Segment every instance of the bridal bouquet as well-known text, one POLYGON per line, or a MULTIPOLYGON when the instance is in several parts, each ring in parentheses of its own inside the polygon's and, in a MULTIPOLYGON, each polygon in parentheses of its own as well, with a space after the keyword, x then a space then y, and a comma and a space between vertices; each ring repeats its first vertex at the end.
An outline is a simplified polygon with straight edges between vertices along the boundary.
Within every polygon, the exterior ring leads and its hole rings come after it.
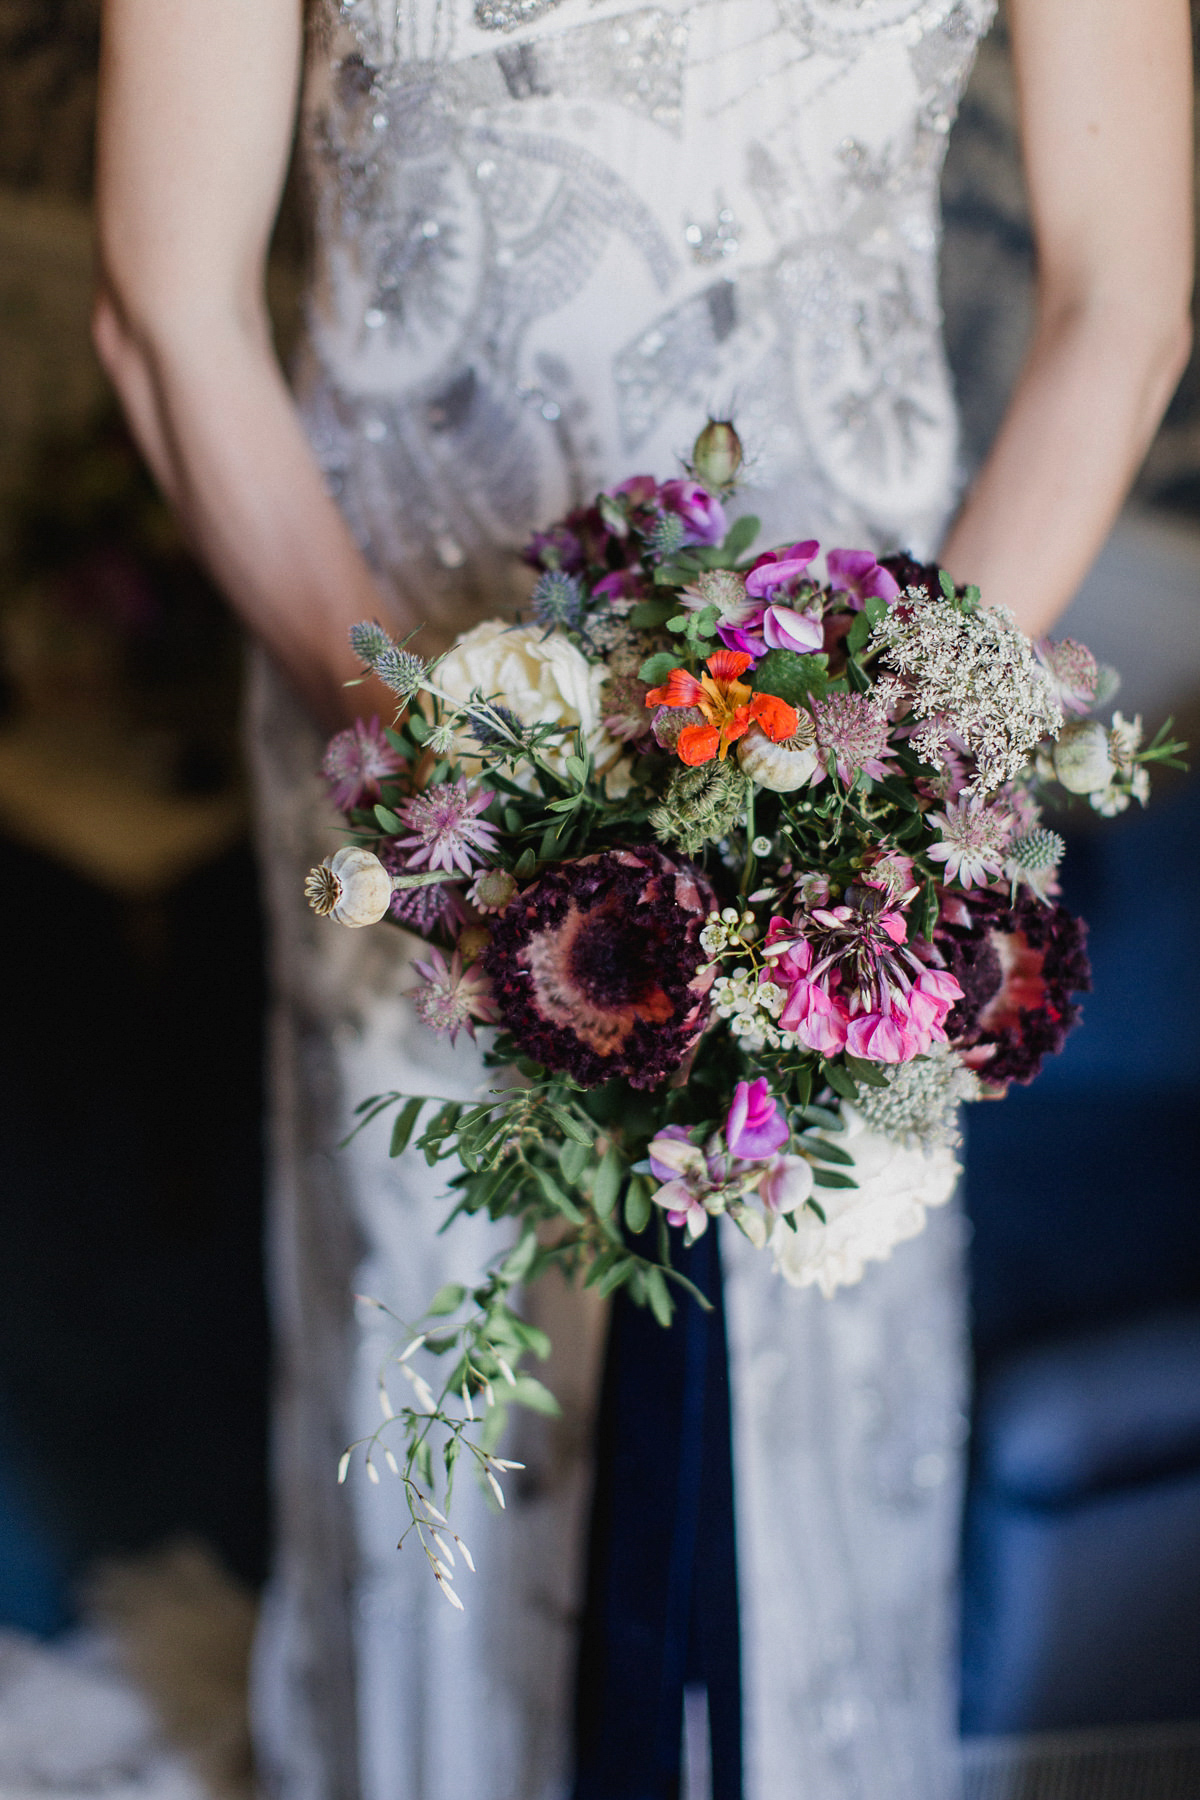
POLYGON ((515 1291, 555 1264, 607 1295, 622 1287, 666 1326, 686 1277, 672 1264, 672 1226, 689 1242, 726 1214, 789 1282, 831 1294, 915 1232, 955 1186, 958 1105, 1032 1079, 1079 1017, 1074 994, 1090 985, 1083 926, 1057 900, 1062 838, 1042 821, 1042 799, 1055 783, 1107 815, 1147 798, 1147 766, 1182 749, 1163 732, 1144 745, 1140 720, 1093 718, 1114 685, 1080 643, 1030 643, 1005 614, 913 559, 799 541, 752 555, 758 521, 724 515, 742 453, 731 425, 709 422, 683 479, 632 478, 534 538, 526 557, 537 574, 526 623, 484 622, 431 664, 372 623, 353 629, 355 651, 399 699, 395 728, 359 724, 330 743, 323 767, 352 839, 307 878, 312 907, 348 927, 390 920, 425 940, 412 1005, 434 1032, 491 1032, 483 1061, 504 1076, 472 1103, 388 1092, 362 1102, 360 1125, 395 1107, 392 1154, 415 1142, 431 1165, 453 1157, 454 1210, 510 1221, 505 1248, 473 1288, 443 1287, 421 1321, 402 1322, 393 1358, 411 1389, 398 1411, 381 1376, 382 1425, 361 1447, 374 1480, 379 1457, 403 1479, 413 1523, 444 1592, 457 1605, 441 1511, 464 1449, 501 1502, 508 1461, 496 1454, 509 1401, 553 1411, 553 1397, 520 1363, 550 1346, 512 1306, 515 1291))

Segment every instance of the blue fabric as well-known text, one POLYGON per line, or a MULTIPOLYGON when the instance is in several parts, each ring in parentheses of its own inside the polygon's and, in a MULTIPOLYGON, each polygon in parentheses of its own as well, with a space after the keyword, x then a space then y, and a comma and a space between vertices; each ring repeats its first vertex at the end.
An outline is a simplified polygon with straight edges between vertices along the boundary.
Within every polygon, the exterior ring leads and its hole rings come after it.
POLYGON ((704 1685, 708 1696, 713 1800, 742 1800, 741 1685, 727 1348, 717 1232, 713 1228, 687 1250, 673 1233, 672 1261, 713 1304, 710 1312, 685 1295, 667 1331, 620 1289, 614 1300, 599 1417, 587 1602, 581 1637, 577 1706, 577 1800, 676 1800, 679 1790, 684 1686, 704 1685))
POLYGON ((1015 1500, 1048 1506, 1076 1501, 1117 1486, 1200 1467, 1200 1309, 1162 1314, 1072 1336, 1008 1357, 993 1373, 979 1394, 977 1449, 980 1476, 987 1486, 1015 1500))

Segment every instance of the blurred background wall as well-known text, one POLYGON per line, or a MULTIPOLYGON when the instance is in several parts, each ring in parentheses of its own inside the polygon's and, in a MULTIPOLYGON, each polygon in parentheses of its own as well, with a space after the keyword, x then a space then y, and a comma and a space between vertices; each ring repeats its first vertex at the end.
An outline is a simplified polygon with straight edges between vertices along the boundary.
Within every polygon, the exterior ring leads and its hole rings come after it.
MULTIPOLYGON (((158 1594, 158 1628, 217 1604, 221 1668, 243 1667, 251 1593, 266 1568, 266 1328, 260 1279, 263 944, 237 739, 241 644, 140 469, 88 346, 97 0, 0 0, 0 906, 5 954, 0 1067, 0 1629, 0 1690, 38 1667, 33 1644, 73 1628, 89 1575, 105 1557, 156 1554, 149 1586, 90 1586, 102 1620, 158 1594), (183 1536, 204 1549, 159 1551, 183 1536)), ((1179 1731, 1200 1718, 1200 1064, 1196 956, 1200 805, 1195 781, 1160 782, 1150 811, 1094 834, 1072 814, 1067 900, 1091 920, 1097 989, 1082 1030, 1034 1089, 970 1117, 977 1401, 965 1536, 964 1709, 977 1800, 1018 1793, 989 1743, 1048 1732, 1026 1756, 1021 1795, 1200 1793, 1200 1734, 1179 1731)), ((1125 516, 1064 627, 1125 671, 1124 710, 1175 714, 1200 734, 1200 357, 1193 358, 1125 516)), ((966 467, 984 455, 1018 364, 1030 316, 1032 254, 1016 149, 1011 75, 1003 23, 985 44, 949 150, 943 283, 948 342, 962 403, 966 467)), ((302 236, 288 204, 271 277, 282 334, 292 333, 302 236)), ((0 1753, 0 1798, 38 1750, 32 1738, 0 1753)), ((153 1741, 162 1721, 145 1714, 131 1730, 153 1741)))

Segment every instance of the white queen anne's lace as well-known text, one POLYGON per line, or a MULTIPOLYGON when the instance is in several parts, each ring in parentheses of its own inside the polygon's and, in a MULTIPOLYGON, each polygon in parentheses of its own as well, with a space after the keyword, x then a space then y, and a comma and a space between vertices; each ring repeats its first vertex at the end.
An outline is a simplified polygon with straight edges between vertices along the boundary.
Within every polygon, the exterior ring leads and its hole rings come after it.
POLYGON ((919 725, 911 737, 915 748, 937 767, 942 765, 948 733, 957 737, 974 757, 978 768, 966 791, 988 793, 1019 774, 1042 737, 1057 735, 1064 721, 1050 678, 1036 660, 1031 644, 1005 608, 964 609, 944 599, 931 599, 919 589, 911 589, 875 626, 868 649, 880 653, 882 665, 898 678, 897 698, 902 693, 919 725))

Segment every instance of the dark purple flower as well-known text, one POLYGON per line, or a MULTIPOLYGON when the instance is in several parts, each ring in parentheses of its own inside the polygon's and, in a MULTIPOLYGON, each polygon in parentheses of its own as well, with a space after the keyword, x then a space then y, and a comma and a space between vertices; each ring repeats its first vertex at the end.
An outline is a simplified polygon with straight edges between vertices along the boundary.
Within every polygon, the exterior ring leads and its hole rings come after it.
POLYGON ((592 590, 593 596, 602 595, 611 600, 637 600, 645 596, 645 586, 640 569, 635 567, 613 572, 597 581, 592 590))
MULTIPOLYGON (((440 927, 453 935, 468 918, 460 887, 451 881, 412 888, 393 890, 388 916, 423 937, 430 938, 440 927)), ((387 839, 377 847, 377 854, 390 875, 409 873, 411 866, 408 852, 394 839, 387 839)))
POLYGON ((721 502, 696 481, 679 479, 665 482, 658 491, 662 507, 680 517, 685 527, 684 544, 709 546, 721 543, 727 532, 727 520, 721 502))
POLYGON ((826 561, 829 583, 834 590, 849 602, 853 610, 861 610, 867 597, 876 597, 892 602, 902 590, 895 576, 877 560, 871 551, 832 549, 827 553, 826 561))
POLYGON ((1086 950, 1086 925, 1060 905, 1047 905, 1025 891, 1011 905, 1007 896, 985 889, 954 896, 935 932, 936 946, 964 993, 945 1021, 948 1038, 988 1087, 1002 1088, 1012 1080, 1026 1085, 1036 1076, 1046 1055, 1058 1052, 1081 1014, 1072 994, 1091 990, 1091 972, 1086 950))
POLYGON ((734 1157, 747 1161, 765 1160, 784 1146, 790 1135, 787 1119, 771 1094, 767 1078, 761 1077, 750 1083, 742 1081, 736 1085, 726 1121, 725 1134, 727 1147, 734 1157))
POLYGON ((368 802, 380 799, 381 781, 403 771, 404 761, 388 744, 377 717, 368 723, 359 720, 350 728, 338 734, 329 742, 321 765, 322 773, 330 785, 331 798, 339 810, 348 813, 368 802))
POLYGON ((819 550, 818 540, 808 540, 786 548, 769 551, 759 556, 746 576, 746 591, 749 596, 760 599, 765 603, 792 598, 800 584, 808 577, 809 566, 819 550))
POLYGON ((490 976, 500 1019, 521 1050, 554 1071, 566 1071, 588 1088, 621 1076, 637 1088, 655 1088, 668 1078, 696 1043, 707 1021, 713 970, 708 966, 698 937, 716 901, 704 877, 689 864, 673 861, 653 846, 604 852, 554 866, 521 891, 494 921, 484 963, 490 976))

